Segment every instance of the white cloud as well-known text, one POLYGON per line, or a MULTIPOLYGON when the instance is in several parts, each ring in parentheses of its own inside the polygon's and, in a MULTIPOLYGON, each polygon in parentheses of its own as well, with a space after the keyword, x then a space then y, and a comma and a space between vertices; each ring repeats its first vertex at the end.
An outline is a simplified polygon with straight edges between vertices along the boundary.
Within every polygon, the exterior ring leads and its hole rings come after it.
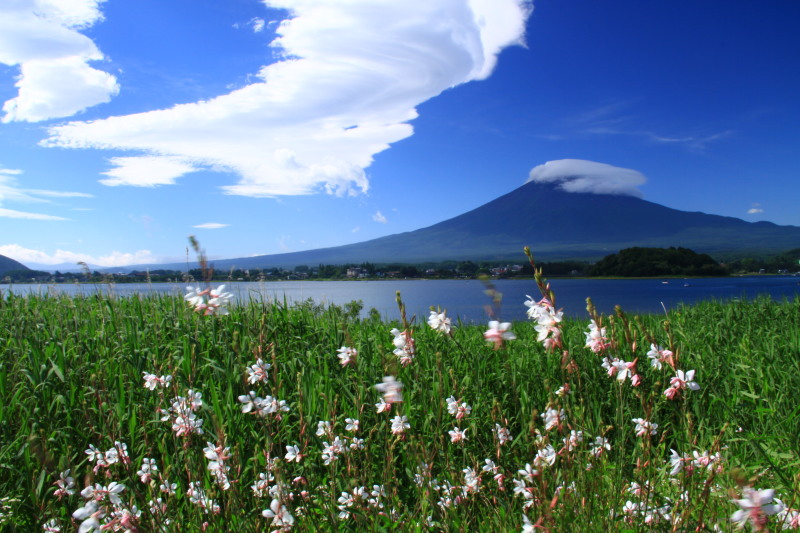
MULTIPOLYGON (((532 8, 526 0, 417 0, 404 2, 364 0, 264 0, 269 7, 291 10, 291 18, 280 23, 273 46, 287 59, 263 67, 254 83, 213 99, 148 112, 87 122, 74 122, 51 128, 47 146, 137 150, 149 157, 173 157, 187 165, 238 174, 238 183, 224 187, 226 194, 265 197, 323 192, 340 195, 363 193, 369 186, 366 170, 375 155, 414 132, 408 123, 417 116, 416 106, 457 85, 489 77, 501 48, 522 43, 526 20, 532 8)), ((136 165, 136 157, 115 159, 116 168, 108 173, 126 174, 126 169, 136 165)), ((139 184, 120 179, 113 184, 139 184)), ((173 183, 175 175, 159 183, 173 183)))
POLYGON ((199 170, 198 168, 176 157, 162 156, 145 156, 141 157, 113 157, 108 161, 117 167, 102 173, 110 177, 99 180, 100 183, 109 186, 119 186, 123 185, 143 187, 152 187, 173 184, 175 180, 185 174, 199 170))
POLYGON ((753 203, 751 208, 746 212, 749 214, 756 214, 763 213, 763 210, 760 203, 753 203))
POLYGON ((75 263, 82 261, 88 264, 106 267, 122 266, 134 264, 155 263, 160 260, 148 250, 141 250, 131 253, 125 253, 113 250, 109 255, 97 256, 58 249, 55 253, 49 254, 43 251, 25 248, 17 244, 9 244, 0 246, 0 254, 16 260, 24 264, 27 262, 54 265, 64 263, 75 263))
POLYGON ((104 56, 92 41, 77 30, 89 27, 103 17, 98 7, 102 0, 13 0, 0 3, 0 62, 10 66, 19 66, 20 73, 15 84, 18 90, 18 95, 3 104, 3 122, 20 121, 35 122, 55 118, 71 116, 89 107, 109 101, 120 89, 113 75, 89 66, 89 62, 103 60, 104 56))
POLYGON ((0 217, 21 219, 53 221, 61 221, 70 220, 62 217, 37 213, 24 212, 2 208, 0 208, 0 217))
POLYGON ((262 32, 265 26, 265 20, 261 18, 256 17, 256 18, 251 19, 250 23, 254 32, 258 33, 262 32))
POLYGON ((199 224, 192 227, 194 228, 205 229, 219 229, 231 226, 228 224, 210 222, 208 223, 199 224))
POLYGON ((71 198, 75 197, 84 198, 92 198, 93 195, 86 193, 77 192, 61 191, 57 191, 37 189, 26 189, 25 191, 33 195, 56 198, 71 198))
POLYGON ((376 211, 376 212, 372 217, 375 222, 377 222, 385 224, 387 223, 387 219, 386 218, 380 211, 376 211))
POLYGON ((533 168, 530 172, 529 179, 525 182, 552 183, 559 184, 559 188, 568 192, 627 195, 638 197, 643 197, 638 187, 646 182, 646 177, 640 172, 633 170, 591 161, 574 159, 563 159, 548 162, 533 168))
MULTIPOLYGON (((77 192, 44 190, 40 189, 29 189, 23 188, 18 185, 16 176, 20 175, 23 171, 0 168, 0 206, 7 202, 26 203, 50 203, 49 198, 91 197, 93 195, 77 192)), ((0 217, 21 219, 36 220, 63 221, 68 219, 59 216, 0 208, 0 217)))

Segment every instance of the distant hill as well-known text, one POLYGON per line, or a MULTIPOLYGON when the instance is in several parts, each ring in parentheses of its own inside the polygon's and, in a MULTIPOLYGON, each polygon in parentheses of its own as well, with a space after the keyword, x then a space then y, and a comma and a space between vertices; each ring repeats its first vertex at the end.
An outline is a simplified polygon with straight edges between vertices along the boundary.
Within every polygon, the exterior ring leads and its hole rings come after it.
MULTIPOLYGON (((767 222, 747 222, 737 218, 676 210, 632 196, 567 192, 552 184, 529 182, 515 190, 471 211, 425 228, 349 245, 298 252, 213 261, 217 269, 241 268, 290 267, 298 265, 405 262, 410 263, 449 260, 490 260, 519 258, 523 262, 522 247, 529 244, 537 258, 545 260, 584 259, 595 260, 625 248, 640 247, 683 247, 714 256, 769 254, 800 247, 800 226, 781 226, 767 222)), ((142 265, 134 267, 185 269, 185 262, 172 265, 142 265)))
POLYGON ((590 268, 589 274, 593 276, 621 276, 626 277, 649 276, 724 276, 728 274, 727 270, 707 254, 698 254, 691 250, 684 248, 647 248, 635 247, 622 250, 618 253, 609 255, 596 263, 590 268))
POLYGON ((5 272, 17 270, 30 270, 29 268, 22 264, 17 261, 2 255, 0 255, 0 275, 3 275, 5 272))

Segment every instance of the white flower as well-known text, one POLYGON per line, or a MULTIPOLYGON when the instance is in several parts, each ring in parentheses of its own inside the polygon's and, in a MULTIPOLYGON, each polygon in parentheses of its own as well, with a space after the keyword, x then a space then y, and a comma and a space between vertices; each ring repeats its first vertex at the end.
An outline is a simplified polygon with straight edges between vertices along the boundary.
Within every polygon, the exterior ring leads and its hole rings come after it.
POLYGON ((231 293, 224 292, 225 285, 224 284, 215 289, 209 289, 202 290, 198 287, 187 286, 187 293, 184 298, 197 312, 201 312, 207 315, 219 314, 227 316, 228 312, 225 306, 232 300, 233 296, 231 293))
POLYGON ((608 339, 606 337, 606 327, 599 327, 595 320, 591 320, 589 326, 589 330, 586 334, 586 342, 585 346, 594 352, 599 353, 605 350, 609 345, 608 339))
POLYGON ((393 342, 395 349, 393 352, 398 358, 400 362, 403 366, 406 366, 412 362, 415 356, 415 342, 408 331, 400 331, 396 328, 393 328, 390 332, 394 337, 393 342))
POLYGON ((164 387, 164 388, 168 386, 172 379, 172 375, 165 375, 159 376, 147 372, 143 372, 143 378, 145 382, 144 387, 152 391, 158 386, 164 387))
POLYGON ((270 509, 264 510, 261 514, 266 518, 271 519, 271 527, 280 527, 284 531, 291 529, 295 522, 294 518, 284 504, 283 506, 278 499, 273 499, 270 505, 270 509))
POLYGON ((480 489, 480 485, 481 481, 480 476, 473 468, 466 468, 462 470, 464 474, 465 483, 463 488, 464 492, 469 493, 478 492, 480 489))
POLYGON ((57 520, 58 519, 51 519, 44 523, 42 527, 44 532, 49 533, 54 533, 61 532, 61 528, 57 520))
POLYGON ((535 533, 535 527, 536 527, 524 513, 523 516, 523 524, 522 533, 535 533))
POLYGON ((251 365, 247 370, 248 374, 248 384, 254 384, 260 381, 266 382, 268 377, 268 371, 271 367, 271 363, 266 363, 260 358, 258 358, 255 364, 251 365))
POLYGON ((398 415, 393 418, 391 422, 391 430, 392 434, 398 435, 402 435, 407 429, 410 429, 410 425, 406 416, 400 416, 398 415))
POLYGON ((317 426, 316 435, 319 436, 332 435, 332 430, 330 421, 319 421, 317 426))
POLYGON ((511 436, 508 428, 502 426, 496 423, 495 428, 491 430, 495 435, 501 445, 502 445, 511 440, 511 436))
POLYGON ((563 439, 565 450, 570 451, 577 447, 578 443, 583 441, 583 431, 570 430, 570 436, 563 439))
POLYGON ((495 349, 502 347, 504 341, 517 339, 514 333, 510 331, 511 323, 507 322, 501 323, 498 321, 490 321, 488 325, 489 329, 484 334, 484 338, 489 342, 494 344, 495 349))
POLYGON ((650 358, 651 366, 660 370, 662 367, 662 363, 672 363, 673 352, 666 350, 661 347, 651 343, 650 350, 646 355, 650 358))
POLYGON ((591 450, 591 454, 596 457, 598 457, 604 453, 604 450, 610 452, 611 446, 607 439, 604 437, 597 436, 594 445, 591 450))
POLYGON ((376 389, 383 394, 383 401, 388 404, 398 403, 403 401, 402 391, 403 387, 402 383, 398 381, 392 376, 385 376, 382 383, 375 385, 376 389))
POLYGON ((353 432, 357 432, 359 428, 359 424, 360 424, 359 420, 351 418, 347 418, 345 419, 346 425, 345 430, 348 431, 353 432))
POLYGON ((545 413, 540 415, 543 420, 545 424, 545 430, 549 431, 550 430, 556 428, 562 421, 566 419, 566 413, 564 409, 559 410, 552 408, 548 408, 545 413))
POLYGON ((743 499, 732 500, 741 508, 732 515, 731 520, 736 523, 737 528, 743 528, 749 520, 754 531, 761 531, 766 524, 767 517, 779 513, 783 507, 780 503, 772 504, 774 496, 774 490, 770 489, 759 490, 755 490, 750 487, 743 488, 743 499))
POLYGON ((620 360, 614 360, 612 363, 613 368, 615 369, 616 375, 618 382, 622 383, 628 378, 633 379, 636 373, 636 362, 628 362, 620 360))
POLYGON ((534 477, 539 475, 539 471, 535 469, 528 463, 526 463, 525 468, 518 471, 518 473, 526 479, 529 483, 533 482, 534 477))
POLYGON ((555 462, 557 455, 555 450, 552 445, 548 445, 544 448, 538 450, 536 457, 534 459, 534 466, 539 467, 543 467, 552 466, 555 462))
POLYGON ((81 520, 82 522, 78 529, 79 533, 86 533, 92 531, 101 531, 101 526, 99 519, 104 517, 105 513, 104 509, 100 508, 97 502, 93 500, 88 502, 82 507, 75 511, 72 515, 76 520, 81 520))
POLYGON ((658 424, 654 423, 642 418, 636 418, 631 420, 636 424, 635 431, 637 436, 644 436, 648 434, 652 435, 656 435, 657 433, 658 424))
POLYGON ((53 494, 60 499, 65 496, 69 496, 75 493, 75 487, 74 478, 70 476, 71 469, 68 469, 60 473, 60 478, 54 483, 58 488, 53 494))
POLYGON ((695 391, 700 389, 700 385, 693 381, 694 379, 695 370, 691 370, 685 373, 681 370, 676 370, 676 376, 672 377, 670 381, 670 387, 663 393, 670 399, 674 399, 682 390, 687 389, 695 391))
POLYGON ((428 325, 434 330, 446 334, 450 334, 451 324, 451 319, 446 316, 445 312, 439 313, 431 309, 430 314, 428 321, 428 325))
POLYGON ((303 456, 300 452, 299 446, 295 445, 287 445, 286 448, 287 451, 284 458, 288 462, 295 462, 300 463, 303 456))
POLYGON ((462 430, 456 427, 448 432, 451 439, 451 443, 458 443, 462 441, 467 440, 466 433, 467 429, 462 430))
POLYGON ((448 412, 459 420, 463 418, 467 415, 471 413, 471 407, 465 402, 460 403, 452 396, 446 399, 448 412))
POLYGON ((141 467, 137 474, 139 476, 142 483, 149 483, 154 473, 158 471, 158 468, 155 459, 143 458, 141 467))
POLYGON ((327 442, 323 442, 323 449, 322 456, 324 464, 328 465, 332 462, 338 460, 338 456, 346 450, 344 443, 337 435, 330 444, 327 442))
POLYGON ((387 412, 391 410, 391 404, 387 403, 381 398, 378 403, 375 404, 377 412, 377 413, 386 412, 387 412))
POLYGON ((353 365, 357 356, 357 349, 343 346, 337 350, 337 356, 339 359, 342 366, 353 365))

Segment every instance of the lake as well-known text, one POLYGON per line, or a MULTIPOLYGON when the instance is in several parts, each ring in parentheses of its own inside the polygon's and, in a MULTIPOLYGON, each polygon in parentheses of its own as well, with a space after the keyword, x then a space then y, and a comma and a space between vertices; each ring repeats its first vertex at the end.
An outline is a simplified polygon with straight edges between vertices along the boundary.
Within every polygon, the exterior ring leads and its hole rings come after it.
MULTIPOLYGON (((342 305, 354 300, 361 300, 364 305, 363 316, 375 307, 384 319, 398 319, 399 315, 394 293, 399 290, 406 305, 409 319, 416 313, 420 319, 426 320, 430 306, 439 306, 447 311, 449 316, 468 322, 484 322, 488 319, 485 308, 490 302, 483 282, 476 280, 384 280, 380 281, 314 281, 234 282, 225 284, 238 300, 251 299, 296 302, 312 299, 318 303, 342 305)), ((551 286, 555 292, 557 305, 570 317, 587 317, 585 298, 590 296, 600 312, 609 313, 619 304, 628 313, 658 313, 675 308, 679 305, 714 299, 752 298, 765 294, 776 300, 800 298, 800 277, 786 276, 750 276, 752 277, 611 280, 601 279, 551 279, 551 286)), ((0 294, 11 290, 16 294, 46 294, 87 295, 98 293, 122 296, 153 293, 185 294, 185 283, 159 283, 155 284, 30 284, 0 285, 0 294)), ((494 286, 504 295, 498 318, 506 321, 526 320, 525 295, 539 296, 534 280, 494 280, 494 286)))

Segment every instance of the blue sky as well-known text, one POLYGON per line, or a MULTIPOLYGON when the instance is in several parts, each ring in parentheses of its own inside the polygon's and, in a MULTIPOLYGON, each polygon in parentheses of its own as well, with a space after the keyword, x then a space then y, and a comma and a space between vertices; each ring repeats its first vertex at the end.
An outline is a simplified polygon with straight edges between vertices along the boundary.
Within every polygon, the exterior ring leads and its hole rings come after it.
POLYGON ((103 266, 184 260, 188 234, 195 234, 212 257, 223 258, 287 252, 345 244, 424 227, 467 211, 532 180, 557 180, 560 173, 583 172, 587 177, 569 186, 574 190, 633 194, 673 208, 800 226, 799 142, 800 104, 800 59, 794 25, 800 18, 800 2, 542 0, 532 3, 515 0, 169 0, 11 0, 0 4, 0 253, 28 264, 88 263, 103 266))

